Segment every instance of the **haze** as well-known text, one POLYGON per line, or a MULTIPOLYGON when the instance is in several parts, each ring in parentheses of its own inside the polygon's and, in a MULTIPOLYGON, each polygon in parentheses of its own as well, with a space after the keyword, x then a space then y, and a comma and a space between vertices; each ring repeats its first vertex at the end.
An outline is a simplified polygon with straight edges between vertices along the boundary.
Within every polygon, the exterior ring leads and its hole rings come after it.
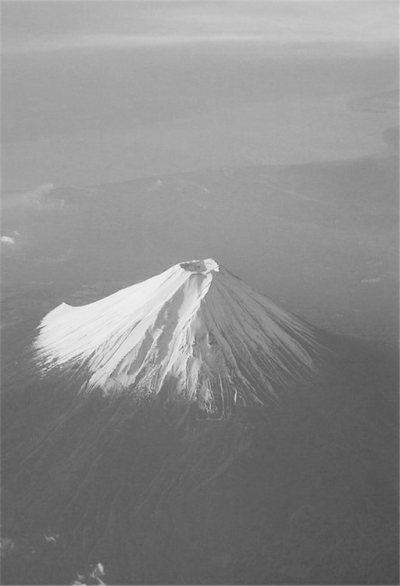
POLYGON ((152 1, 2 1, 2 129, 1 318, 2 584, 398 584, 398 346, 399 270, 398 2, 390 0, 152 1))
POLYGON ((65 295, 89 281, 136 282, 185 259, 212 257, 260 291, 306 319, 337 331, 392 341, 397 337, 397 198, 398 184, 397 147, 398 61, 397 2, 305 1, 285 2, 152 2, 3 2, 2 125, 2 174, 3 206, 14 206, 14 217, 4 215, 2 236, 7 255, 3 268, 8 279, 20 281, 63 282, 65 295), (53 211, 64 201, 63 213, 36 225, 28 218, 22 222, 19 210, 30 200, 46 205, 46 192, 53 211), (78 192, 84 186, 96 186, 97 196, 90 200, 78 192), (49 251, 58 251, 56 265, 48 260, 49 251), (25 257, 13 253, 20 245, 25 257))
POLYGON ((385 151, 381 132, 396 122, 390 112, 377 112, 372 116, 349 110, 348 103, 352 98, 397 87, 397 2, 373 2, 273 2, 34 2, 3 2, 3 189, 31 188, 47 182, 57 185, 103 183, 212 167, 351 159, 385 151))

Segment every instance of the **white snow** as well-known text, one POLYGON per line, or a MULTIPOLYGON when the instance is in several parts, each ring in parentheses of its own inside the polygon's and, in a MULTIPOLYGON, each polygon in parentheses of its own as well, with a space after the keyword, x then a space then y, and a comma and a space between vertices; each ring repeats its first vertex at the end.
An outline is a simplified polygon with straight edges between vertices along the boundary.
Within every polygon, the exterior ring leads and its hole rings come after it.
POLYGON ((200 407, 211 412, 229 409, 234 404, 256 404, 279 399, 279 393, 295 379, 299 379, 313 371, 313 362, 309 352, 317 343, 311 330, 299 320, 260 295, 213 260, 207 259, 180 263, 160 274, 143 282, 123 289, 99 301, 76 308, 62 303, 42 319, 34 347, 40 365, 45 372, 59 366, 68 369, 84 366, 89 378, 82 388, 83 393, 99 387, 104 394, 131 392, 137 397, 166 390, 172 398, 197 401, 200 407))

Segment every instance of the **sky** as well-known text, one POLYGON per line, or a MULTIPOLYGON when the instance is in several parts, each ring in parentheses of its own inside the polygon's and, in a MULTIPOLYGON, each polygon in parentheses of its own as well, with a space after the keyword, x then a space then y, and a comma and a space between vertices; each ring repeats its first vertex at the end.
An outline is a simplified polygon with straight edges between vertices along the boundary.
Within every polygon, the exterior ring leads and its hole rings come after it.
POLYGON ((2 53, 17 53, 86 47, 126 46, 139 44, 152 45, 203 42, 238 42, 287 46, 301 46, 314 47, 319 51, 324 48, 363 54, 396 51, 398 42, 398 2, 390 0, 287 0, 242 1, 224 0, 216 2, 205 0, 188 0, 176 1, 162 0, 130 1, 108 0, 28 1, 11 0, 2 2, 2 53))

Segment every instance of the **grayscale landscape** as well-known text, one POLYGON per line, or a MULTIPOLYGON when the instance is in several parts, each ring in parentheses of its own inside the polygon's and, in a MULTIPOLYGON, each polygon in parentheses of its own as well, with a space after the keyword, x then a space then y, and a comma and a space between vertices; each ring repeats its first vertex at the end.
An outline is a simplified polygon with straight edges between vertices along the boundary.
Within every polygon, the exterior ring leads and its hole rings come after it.
POLYGON ((2 584, 398 584, 398 429, 399 238, 398 5, 391 1, 246 1, 10 1, 2 1, 1 338, 2 584))

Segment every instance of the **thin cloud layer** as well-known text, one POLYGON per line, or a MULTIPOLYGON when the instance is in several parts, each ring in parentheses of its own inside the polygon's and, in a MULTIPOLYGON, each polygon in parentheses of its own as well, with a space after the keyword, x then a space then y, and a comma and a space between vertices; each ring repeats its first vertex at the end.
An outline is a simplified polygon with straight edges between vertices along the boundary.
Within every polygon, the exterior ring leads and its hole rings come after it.
POLYGON ((32 51, 47 51, 91 47, 108 47, 206 42, 241 42, 257 44, 263 43, 281 46, 300 46, 327 45, 371 52, 395 50, 398 42, 398 4, 391 0, 360 1, 356 0, 302 0, 219 2, 198 1, 172 2, 164 0, 147 2, 93 1, 63 2, 3 2, 3 53, 18 53, 32 51))

